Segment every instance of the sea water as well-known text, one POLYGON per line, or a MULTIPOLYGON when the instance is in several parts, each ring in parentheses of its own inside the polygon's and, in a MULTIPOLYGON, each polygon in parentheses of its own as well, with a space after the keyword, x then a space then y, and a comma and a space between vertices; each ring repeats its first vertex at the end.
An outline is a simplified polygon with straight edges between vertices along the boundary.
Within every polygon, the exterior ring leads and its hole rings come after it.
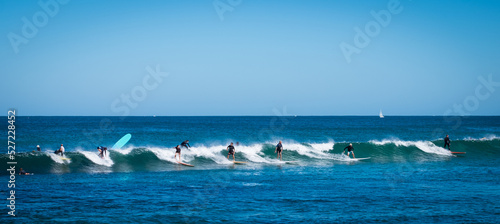
MULTIPOLYGON (((298 222, 328 223, 332 222, 479 223, 498 223, 500 213, 500 117, 330 117, 294 117, 16 117, 16 167, 35 174, 31 176, 16 176, 16 217, 8 216, 8 207, 0 219, 0 223, 63 222, 97 222, 108 223, 141 222, 188 223, 233 222, 281 223, 298 222), (181 150, 181 160, 195 167, 182 166, 176 163, 174 147, 185 140, 190 140, 191 148, 181 150), (236 145, 236 161, 246 161, 245 165, 237 165, 228 160, 226 147, 232 142, 236 145), (352 161, 341 153, 349 143, 353 144, 355 156, 369 160, 352 161), (122 149, 110 149, 116 141, 129 132, 133 137, 122 149), (289 164, 278 160, 274 151, 278 141, 283 141, 283 161, 297 161, 289 164), (467 152, 456 156, 443 147, 445 134, 450 134, 452 151, 467 152), (108 146, 108 156, 102 159, 98 156, 97 146, 108 146), (53 154, 64 143, 67 161, 53 154), (41 145, 42 152, 36 152, 36 145, 41 145)), ((4 170, 1 176, 5 184, 0 184, 3 195, 8 198, 9 173, 4 170)), ((0 156, 0 162, 7 168, 8 156, 6 152, 0 156)), ((7 125, 4 125, 4 140, 7 135, 7 125)))

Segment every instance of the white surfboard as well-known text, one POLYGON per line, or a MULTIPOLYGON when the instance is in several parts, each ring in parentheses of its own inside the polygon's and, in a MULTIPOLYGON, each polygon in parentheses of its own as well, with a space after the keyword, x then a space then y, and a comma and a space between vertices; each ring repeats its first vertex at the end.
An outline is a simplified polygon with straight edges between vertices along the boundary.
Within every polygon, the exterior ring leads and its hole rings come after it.
POLYGON ((366 158, 350 158, 350 160, 355 161, 366 160, 371 158, 372 157, 368 157, 366 158))

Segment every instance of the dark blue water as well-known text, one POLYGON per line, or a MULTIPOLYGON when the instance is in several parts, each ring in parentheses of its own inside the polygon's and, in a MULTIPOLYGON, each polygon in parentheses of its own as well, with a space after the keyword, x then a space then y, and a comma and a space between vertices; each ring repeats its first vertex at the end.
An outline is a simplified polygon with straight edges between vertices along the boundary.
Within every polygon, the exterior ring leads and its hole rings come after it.
MULTIPOLYGON (((299 222, 326 223, 336 222, 473 223, 498 223, 500 212, 500 130, 500 117, 469 117, 463 118, 419 117, 294 117, 130 117, 123 119, 113 117, 18 117, 16 123, 17 166, 36 174, 29 176, 16 176, 16 217, 9 217, 7 207, 0 219, 0 223, 65 222, 96 222, 111 223, 134 222, 194 223, 227 222, 247 222, 272 223, 299 222), (132 139, 124 148, 109 151, 109 158, 101 159, 94 148, 98 145, 111 146, 126 133, 132 133, 132 139), (175 163, 173 146, 188 138, 193 148, 182 150, 182 159, 196 167, 181 166, 175 163), (241 143, 236 148, 236 160, 249 162, 243 165, 236 165, 226 159, 227 152, 225 148, 230 141, 241 143), (357 157, 369 157, 369 160, 353 161, 340 154, 345 146, 352 141, 357 157), (467 152, 461 155, 454 155, 442 148, 444 133, 449 134, 452 140, 452 151, 467 152), (294 163, 284 163, 275 159, 274 146, 281 139, 284 146, 283 159, 294 163), (52 153, 62 142, 66 146, 68 161, 61 160, 52 153), (37 144, 42 146, 42 153, 32 152, 37 144)), ((8 174, 2 171, 1 194, 8 198, 8 174)), ((9 160, 4 153, 0 161, 5 165, 9 160)))
POLYGON ((186 139, 197 145, 227 144, 228 141, 237 141, 248 144, 265 142, 277 140, 292 140, 298 142, 313 142, 320 143, 332 141, 339 142, 366 142, 372 140, 378 140, 395 138, 409 141, 424 140, 429 141, 443 138, 445 134, 449 134, 452 140, 461 140, 467 138, 473 138, 478 139, 490 136, 500 136, 500 117, 386 117, 382 119, 375 117, 300 117, 127 117, 123 118, 117 117, 19 117, 16 124, 20 135, 18 141, 22 142, 21 150, 28 151, 35 149, 36 145, 40 145, 44 148, 57 148, 62 143, 68 145, 69 149, 80 147, 93 149, 97 145, 111 145, 126 133, 131 133, 133 137, 129 143, 138 146, 144 146, 148 145, 173 147, 186 139))

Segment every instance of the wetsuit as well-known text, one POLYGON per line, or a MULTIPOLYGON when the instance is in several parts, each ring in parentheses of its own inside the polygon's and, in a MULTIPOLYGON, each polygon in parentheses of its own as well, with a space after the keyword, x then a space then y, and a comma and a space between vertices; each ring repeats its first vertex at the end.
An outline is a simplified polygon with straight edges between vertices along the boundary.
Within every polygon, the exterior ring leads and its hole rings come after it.
POLYGON ((450 137, 445 137, 444 140, 444 148, 448 147, 449 151, 450 149, 450 142, 451 142, 449 138, 450 137))
POLYGON ((23 170, 22 169, 19 173, 19 175, 26 175, 26 172, 23 170))
POLYGON ((101 157, 102 159, 103 155, 103 152, 102 147, 97 147, 97 148, 99 152, 99 157, 101 157))
POLYGON ((235 147, 233 145, 229 145, 228 148, 228 155, 234 155, 235 151, 235 147))
POLYGON ((102 147, 101 145, 102 154, 105 156, 107 152, 107 147, 102 147))
POLYGON ((282 151, 283 146, 282 145, 281 143, 278 143, 276 147, 276 151, 279 153, 283 152, 282 151))
POLYGON ((176 153, 179 153, 180 155, 181 151, 181 148, 178 146, 176 146, 175 149, 176 149, 176 153))
POLYGON ((353 151, 354 148, 350 145, 344 148, 344 153, 347 148, 348 151, 348 155, 349 153, 349 152, 353 151))
POLYGON ((39 147, 37 147, 37 151, 41 151, 41 148, 39 147))
POLYGON ((185 147, 187 150, 190 146, 187 140, 181 143, 181 147, 185 147))

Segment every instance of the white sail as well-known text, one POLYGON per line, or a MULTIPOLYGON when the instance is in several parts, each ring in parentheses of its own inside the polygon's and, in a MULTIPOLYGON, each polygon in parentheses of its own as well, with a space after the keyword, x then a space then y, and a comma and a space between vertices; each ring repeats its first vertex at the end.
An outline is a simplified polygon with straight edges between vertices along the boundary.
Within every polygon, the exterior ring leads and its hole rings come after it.
POLYGON ((382 110, 380 110, 379 116, 380 118, 384 118, 383 113, 382 115, 382 110))

